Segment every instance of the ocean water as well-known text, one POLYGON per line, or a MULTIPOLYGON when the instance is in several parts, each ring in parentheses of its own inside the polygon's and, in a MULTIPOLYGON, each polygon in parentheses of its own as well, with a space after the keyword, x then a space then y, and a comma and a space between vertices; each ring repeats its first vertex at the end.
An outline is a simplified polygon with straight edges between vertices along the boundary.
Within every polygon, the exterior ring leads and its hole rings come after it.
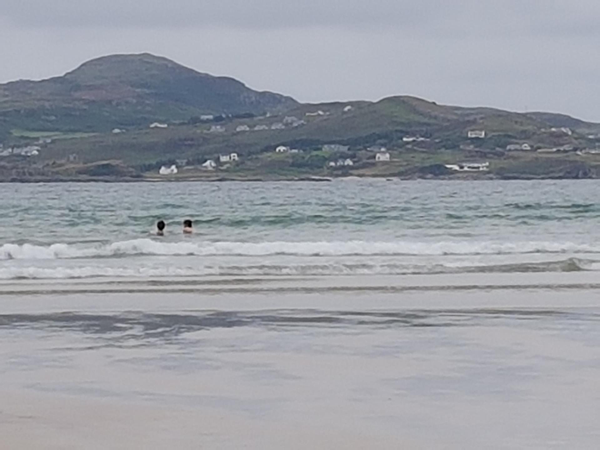
POLYGON ((0 449, 244 449, 259 450, 299 449, 596 449, 600 447, 600 244, 600 181, 474 182, 339 180, 319 183, 0 184, 0 449), (167 235, 159 238, 151 233, 158 219, 167 221, 167 235), (181 224, 188 217, 194 221, 195 234, 184 237, 181 224))
POLYGON ((38 184, 0 184, 0 280, 120 278, 134 279, 214 276, 391 275, 413 274, 600 271, 600 183, 593 181, 487 182, 367 181, 343 180, 330 183, 38 184), (163 239, 150 235, 156 220, 167 221, 167 234, 163 239), (193 236, 182 236, 180 223, 186 218, 193 218, 196 232, 193 236))

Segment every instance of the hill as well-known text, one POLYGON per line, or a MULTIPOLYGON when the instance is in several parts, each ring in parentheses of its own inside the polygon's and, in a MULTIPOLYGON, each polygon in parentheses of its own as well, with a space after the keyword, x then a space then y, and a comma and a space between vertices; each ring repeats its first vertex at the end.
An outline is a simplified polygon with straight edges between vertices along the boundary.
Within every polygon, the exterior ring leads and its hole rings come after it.
POLYGON ((367 101, 302 104, 282 95, 253 91, 239 81, 200 73, 164 58, 144 54, 111 56, 91 61, 64 76, 38 82, 20 81, 0 86, 0 157, 0 180, 109 179, 166 179, 157 176, 160 166, 176 164, 184 168, 174 179, 268 179, 344 176, 420 177, 591 178, 600 174, 600 126, 556 113, 518 113, 490 108, 469 108, 444 105, 411 96, 389 97, 376 102, 367 101), (490 162, 489 172, 471 174, 450 173, 445 166, 461 162, 490 162), (232 152, 239 154, 240 161, 220 164, 215 171, 203 170, 202 163, 232 152), (376 164, 374 149, 385 147, 392 157, 388 164, 376 164), (274 153, 279 145, 298 151, 282 154, 274 153), (149 124, 156 121, 165 122, 165 127, 150 129, 149 124), (471 130, 484 132, 483 138, 469 137, 471 130), (349 159, 353 166, 338 167, 336 162, 349 159), (29 158, 21 152, 28 149, 40 148, 29 158))
POLYGON ((213 76, 192 70, 167 59, 148 54, 107 56, 90 61, 63 76, 41 81, 17 81, 0 86, 0 130, 7 129, 45 131, 88 132, 108 131, 114 128, 146 127, 154 121, 174 122, 187 121, 193 116, 221 114, 255 114, 274 113, 288 109, 296 105, 296 101, 288 97, 268 92, 258 92, 231 78, 213 76))

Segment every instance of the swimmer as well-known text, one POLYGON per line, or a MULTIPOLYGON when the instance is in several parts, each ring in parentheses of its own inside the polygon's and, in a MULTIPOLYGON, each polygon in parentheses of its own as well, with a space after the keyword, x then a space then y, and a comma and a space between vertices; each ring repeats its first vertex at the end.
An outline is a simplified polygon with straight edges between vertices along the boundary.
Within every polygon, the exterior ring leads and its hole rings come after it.
POLYGON ((188 219, 185 219, 183 223, 183 233, 186 234, 192 234, 193 232, 192 224, 192 220, 188 219))
POLYGON ((164 221, 163 220, 159 220, 161 221, 158 221, 156 226, 157 228, 156 235, 159 236, 164 236, 164 232, 166 225, 164 221))

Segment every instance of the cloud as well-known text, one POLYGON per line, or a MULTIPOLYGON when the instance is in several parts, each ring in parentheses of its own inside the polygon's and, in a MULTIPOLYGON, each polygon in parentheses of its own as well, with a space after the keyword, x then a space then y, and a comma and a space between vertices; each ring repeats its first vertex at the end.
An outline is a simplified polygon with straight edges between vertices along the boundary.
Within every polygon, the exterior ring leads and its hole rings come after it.
POLYGON ((600 39, 600 2, 589 0, 362 0, 161 0, 2 0, 0 15, 0 60, 12 63, 0 65, 0 82, 20 78, 43 78, 63 73, 94 57, 114 53, 150 52, 168 57, 203 72, 236 77, 254 88, 281 92, 305 101, 376 99, 390 95, 412 94, 447 104, 492 106, 516 110, 550 110, 600 120, 597 75, 600 65, 595 57, 600 39))
POLYGON ((7 22, 27 27, 59 27, 146 28, 199 27, 249 29, 276 29, 334 27, 359 30, 388 29, 404 29, 409 33, 464 36, 509 33, 527 34, 586 33, 600 33, 595 20, 600 12, 600 4, 593 0, 361 0, 137 0, 4 0, 0 14, 7 22))

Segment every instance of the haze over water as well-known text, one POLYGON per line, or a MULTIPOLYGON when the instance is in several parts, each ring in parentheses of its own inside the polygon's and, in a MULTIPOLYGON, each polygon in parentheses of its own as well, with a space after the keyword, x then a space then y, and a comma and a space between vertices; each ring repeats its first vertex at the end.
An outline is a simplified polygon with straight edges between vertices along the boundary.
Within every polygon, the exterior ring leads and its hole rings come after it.
POLYGON ((340 180, 330 183, 0 184, 0 437, 0 449, 153 448, 268 449, 291 448, 597 449, 600 443, 596 417, 600 407, 600 280, 600 183, 595 181, 475 182, 340 180), (158 218, 168 222, 164 239, 150 234, 158 218), (183 236, 180 226, 184 218, 194 219, 195 235, 183 236))

